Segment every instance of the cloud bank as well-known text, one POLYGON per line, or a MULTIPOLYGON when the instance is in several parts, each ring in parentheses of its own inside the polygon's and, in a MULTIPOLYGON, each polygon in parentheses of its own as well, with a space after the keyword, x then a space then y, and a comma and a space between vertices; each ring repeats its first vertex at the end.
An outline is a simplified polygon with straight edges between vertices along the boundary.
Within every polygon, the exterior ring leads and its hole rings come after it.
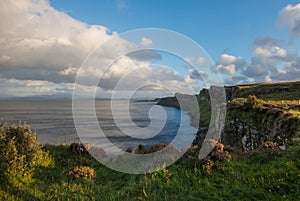
MULTIPOLYGON (((110 31, 107 27, 83 23, 52 7, 48 0, 33 0, 11 1, 1 0, 0 15, 0 85, 7 90, 1 93, 1 97, 6 96, 24 96, 49 94, 53 94, 65 92, 70 94, 78 71, 83 61, 91 51, 110 39, 114 37, 118 37, 118 33, 110 31)), ((142 37, 139 44, 132 44, 121 39, 119 44, 103 51, 98 66, 91 67, 86 73, 87 80, 91 76, 96 76, 103 72, 104 75, 99 84, 98 94, 108 94, 113 87, 122 76, 129 71, 135 70, 142 66, 145 67, 142 72, 131 74, 130 82, 124 85, 124 90, 128 90, 137 85, 143 85, 159 79, 161 84, 168 84, 172 83, 170 87, 174 87, 174 90, 182 90, 186 87, 184 77, 177 75, 165 68, 150 68, 150 61, 161 59, 160 55, 152 51, 133 52, 112 65, 108 71, 104 73, 104 67, 113 61, 105 59, 119 50, 129 45, 139 45, 142 47, 149 48, 153 45, 152 40, 146 37, 142 37)))
POLYGON ((282 47, 279 40, 269 37, 259 37, 254 40, 253 45, 253 55, 248 63, 245 59, 231 55, 226 54, 222 54, 217 64, 217 68, 220 72, 224 74, 225 79, 225 83, 230 84, 241 84, 259 82, 271 82, 288 81, 299 80, 300 76, 300 55, 297 53, 290 52, 282 47))

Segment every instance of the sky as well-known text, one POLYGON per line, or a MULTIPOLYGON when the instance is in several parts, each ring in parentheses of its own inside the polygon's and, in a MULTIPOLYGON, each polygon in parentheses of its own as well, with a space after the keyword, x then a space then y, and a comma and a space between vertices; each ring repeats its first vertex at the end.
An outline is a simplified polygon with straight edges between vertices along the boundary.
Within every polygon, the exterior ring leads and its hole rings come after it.
POLYGON ((73 91, 76 77, 79 73, 84 81, 76 86, 83 91, 92 93, 96 90, 96 97, 109 98, 113 92, 118 92, 120 98, 129 96, 137 88, 144 88, 144 96, 162 96, 168 92, 186 92, 190 88, 197 93, 202 87, 217 84, 231 85, 264 82, 295 81, 300 79, 300 1, 281 0, 273 1, 264 0, 238 1, 234 0, 220 1, 215 0, 199 1, 176 1, 104 0, 98 1, 62 0, 18 0, 14 1, 0 0, 0 78, 0 98, 15 97, 38 96, 70 97, 73 91), (134 55, 125 55, 112 64, 108 69, 104 68, 113 62, 116 53, 130 47, 156 48, 159 44, 155 39, 144 36, 135 41, 131 41, 122 37, 122 33, 143 28, 155 28, 171 30, 189 38, 201 46, 207 54, 198 57, 191 55, 182 55, 183 61, 164 52, 153 50, 134 55), (113 38, 117 38, 115 46, 107 46, 106 51, 97 51, 91 58, 97 58, 97 65, 91 65, 82 70, 83 63, 93 50, 113 38), (93 87, 87 82, 93 78, 101 78, 100 82, 93 87), (216 83, 211 75, 217 72, 220 78, 216 83), (215 66, 213 70, 209 69, 212 62, 215 66), (208 61, 210 56, 213 61, 208 61))

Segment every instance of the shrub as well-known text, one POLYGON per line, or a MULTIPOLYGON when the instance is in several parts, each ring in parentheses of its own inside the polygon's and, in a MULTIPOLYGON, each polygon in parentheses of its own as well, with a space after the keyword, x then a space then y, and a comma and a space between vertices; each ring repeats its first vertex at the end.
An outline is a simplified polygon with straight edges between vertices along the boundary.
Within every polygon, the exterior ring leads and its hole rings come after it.
POLYGON ((159 144, 155 144, 150 147, 147 147, 141 144, 140 144, 135 152, 135 154, 147 154, 157 152, 166 148, 167 147, 169 147, 169 151, 171 150, 175 152, 179 151, 174 147, 174 145, 173 144, 157 143, 159 144))
POLYGON ((6 125, 2 123, 0 125, 0 173, 6 175, 14 175, 20 173, 25 176, 26 175, 30 176, 36 166, 40 165, 44 166, 48 166, 51 162, 51 160, 48 153, 42 151, 35 133, 32 132, 29 125, 20 123, 16 125, 6 125))
POLYGON ((225 166, 226 162, 230 160, 231 159, 231 155, 226 151, 224 149, 224 145, 221 143, 217 142, 213 150, 202 162, 202 168, 208 173, 209 173, 214 169, 221 169, 225 166))
POLYGON ((271 115, 275 117, 278 117, 283 114, 283 111, 282 110, 277 108, 274 108, 269 110, 265 113, 268 115, 271 115))
POLYGON ((159 144, 155 144, 150 147, 150 150, 148 150, 149 153, 153 153, 161 150, 168 146, 168 144, 160 143, 159 144))
POLYGON ((77 155, 82 154, 86 154, 88 153, 87 149, 84 144, 78 142, 76 143, 71 143, 69 147, 69 151, 73 154, 77 155))
POLYGON ((247 101, 245 106, 249 109, 255 108, 258 109, 262 109, 264 108, 264 104, 265 102, 263 100, 259 99, 254 95, 250 95, 247 97, 247 101))
POLYGON ((243 107, 247 101, 247 99, 245 98, 236 98, 234 99, 230 101, 229 101, 227 106, 229 110, 231 110, 243 107))
POLYGON ((138 147, 138 148, 135 152, 135 154, 144 154, 148 153, 148 149, 143 145, 141 143, 138 147))
POLYGON ((272 142, 266 141, 268 142, 265 142, 256 150, 261 153, 267 154, 268 157, 276 157, 281 155, 281 153, 280 149, 277 144, 278 143, 272 142))
POLYGON ((183 159, 187 159, 196 160, 198 159, 199 149, 200 148, 196 145, 194 146, 190 146, 186 151, 182 157, 183 159))
POLYGON ((78 166, 76 167, 75 167, 67 171, 66 174, 69 178, 73 179, 77 179, 81 178, 86 179, 95 179, 96 177, 96 173, 94 169, 90 167, 86 166, 78 166))
POLYGON ((124 151, 127 153, 132 153, 134 151, 129 147, 124 151))

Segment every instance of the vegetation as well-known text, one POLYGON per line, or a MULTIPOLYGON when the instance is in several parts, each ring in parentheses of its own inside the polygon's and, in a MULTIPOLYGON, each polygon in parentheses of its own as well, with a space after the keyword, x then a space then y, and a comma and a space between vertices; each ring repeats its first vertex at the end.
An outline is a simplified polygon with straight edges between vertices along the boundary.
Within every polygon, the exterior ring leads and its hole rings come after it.
MULTIPOLYGON (((45 145, 42 149, 50 154, 55 165, 46 167, 41 166, 37 166, 32 177, 17 174, 14 176, 8 175, 0 177, 0 200, 28 200, 32 201, 37 200, 277 200, 299 200, 300 196, 300 177, 299 173, 300 163, 300 145, 298 140, 295 144, 279 154, 271 152, 259 151, 251 153, 245 153, 230 149, 225 147, 217 148, 217 150, 222 149, 230 150, 231 159, 223 165, 210 168, 207 164, 197 159, 197 148, 190 148, 187 153, 181 159, 171 166, 150 174, 140 175, 131 175, 118 172, 105 167, 99 163, 88 154, 75 155, 70 152, 69 146, 63 145, 45 145), (96 172, 88 175, 97 175, 97 177, 91 176, 71 178, 67 173, 70 169, 77 173, 81 169, 75 167, 85 167, 86 171, 82 175, 88 172, 96 172)), ((209 157, 213 158, 213 154, 209 157)))
POLYGON ((292 140, 297 133, 300 122, 297 111, 300 111, 300 105, 286 104, 275 102, 264 101, 253 95, 251 95, 246 98, 235 98, 227 103, 227 115, 225 127, 222 137, 222 142, 234 146, 239 146, 245 150, 254 149, 258 148, 263 143, 267 141, 275 142, 281 145, 287 145, 292 143, 292 140), (244 143, 242 139, 242 138, 244 138, 244 143))
POLYGON ((30 176, 34 170, 36 166, 47 166, 51 165, 51 161, 48 154, 45 152, 43 152, 39 144, 35 133, 33 133, 29 126, 20 122, 18 125, 10 125, 10 126, 0 123, 0 175, 13 175, 20 174, 24 176, 30 176))
POLYGON ((249 96, 250 95, 255 95, 257 98, 268 101, 269 100, 275 101, 290 100, 297 100, 297 102, 300 98, 300 81, 296 81, 298 82, 291 82, 271 83, 273 84, 267 83, 262 83, 247 85, 239 85, 235 86, 235 92, 233 96, 233 98, 245 98, 249 96))
MULTIPOLYGON (((221 135, 221 142, 227 145, 236 146, 245 150, 258 148, 263 143, 267 141, 275 142, 282 145, 291 143, 292 138, 299 132, 300 116, 300 81, 296 82, 280 83, 270 84, 262 83, 249 85, 226 86, 225 89, 227 100, 227 111, 224 131, 221 135)), ((197 97, 200 113, 200 122, 194 123, 196 118, 192 114, 193 125, 199 125, 199 129, 193 144, 200 147, 206 135, 211 118, 211 103, 208 89, 203 89, 197 97)), ((170 106, 179 108, 178 102, 174 96, 160 99, 158 105, 170 106)), ((193 109, 189 108, 180 108, 193 114, 193 109)), ((190 105, 187 101, 184 105, 190 105)))
POLYGON ((94 179, 96 178, 96 174, 94 169, 88 166, 77 166, 73 168, 71 168, 68 172, 67 170, 66 174, 69 178, 76 179, 82 178, 89 179, 94 179))

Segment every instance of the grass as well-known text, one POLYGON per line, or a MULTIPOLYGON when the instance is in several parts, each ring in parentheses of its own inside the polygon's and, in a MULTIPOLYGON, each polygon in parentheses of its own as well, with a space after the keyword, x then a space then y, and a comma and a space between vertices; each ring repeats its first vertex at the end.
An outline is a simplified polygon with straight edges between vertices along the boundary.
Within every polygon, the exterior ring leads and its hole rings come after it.
POLYGON ((300 81, 296 81, 298 82, 290 82, 268 83, 262 83, 247 85, 238 85, 236 86, 236 90, 233 98, 241 98, 239 97, 245 98, 249 96, 250 95, 254 95, 263 100, 279 101, 284 100, 299 100, 300 98, 300 81))
POLYGON ((300 145, 298 141, 296 144, 285 151, 278 157, 270 157, 264 153, 254 154, 249 157, 234 155, 231 161, 226 164, 222 169, 214 170, 209 174, 203 170, 198 160, 183 158, 171 166, 156 172, 150 174, 140 175, 131 175, 118 172, 105 167, 88 155, 73 155, 68 152, 68 147, 63 145, 57 146, 51 145, 47 145, 42 148, 49 152, 52 157, 53 163, 48 167, 38 167, 35 171, 33 178, 19 176, 11 177, 0 177, 0 200, 104 200, 205 200, 300 200, 300 145), (80 179, 74 180, 67 177, 64 172, 78 165, 92 167, 96 171, 97 179, 80 179))

